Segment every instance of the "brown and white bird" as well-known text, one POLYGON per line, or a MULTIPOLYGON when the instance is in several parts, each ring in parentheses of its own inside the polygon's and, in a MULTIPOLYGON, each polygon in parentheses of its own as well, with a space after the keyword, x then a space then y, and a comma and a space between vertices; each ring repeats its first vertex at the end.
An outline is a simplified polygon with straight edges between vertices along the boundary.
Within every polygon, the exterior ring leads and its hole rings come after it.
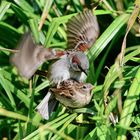
POLYGON ((84 53, 84 51, 85 51, 91 47, 96 40, 99 34, 99 28, 97 20, 90 10, 86 10, 86 11, 80 13, 70 19, 67 24, 67 29, 68 47, 69 51, 63 52, 59 51, 54 53, 55 52, 51 49, 46 49, 41 46, 38 46, 33 43, 33 41, 30 36, 26 38, 20 43, 19 48, 19 52, 14 55, 13 54, 12 61, 15 66, 16 66, 19 71, 21 75, 27 78, 31 78, 39 66, 47 60, 55 58, 60 58, 55 62, 51 65, 48 71, 48 77, 51 82, 55 85, 59 85, 59 87, 53 88, 50 91, 43 100, 38 106, 37 108, 40 113, 44 115, 46 113, 46 118, 48 115, 46 112, 50 109, 48 106, 50 99, 52 91, 54 96, 55 94, 56 99, 60 101, 63 104, 68 107, 81 107, 89 103, 90 99, 91 88, 91 84, 81 83, 82 82, 86 79, 86 74, 89 67, 89 63, 88 59, 84 53), (73 82, 71 87, 66 84, 69 79, 77 81, 73 82))
POLYGON ((93 86, 89 83, 80 83, 76 81, 69 79, 71 80, 64 81, 60 86, 60 88, 51 88, 50 91, 54 94, 56 99, 65 106, 67 107, 74 108, 79 108, 83 107, 88 104, 89 104, 90 101, 92 96, 91 92, 93 88, 93 86))
POLYGON ((80 82, 83 82, 86 78, 86 74, 85 74, 89 67, 89 63, 88 59, 84 53, 84 51, 85 51, 91 47, 94 43, 99 35, 99 27, 96 16, 93 15, 91 10, 86 10, 82 12, 73 17, 68 21, 67 26, 67 33, 68 45, 68 49, 71 49, 71 51, 69 51, 69 54, 64 56, 64 57, 54 63, 51 67, 49 71, 50 73, 50 78, 53 83, 59 83, 68 79, 74 79, 80 82))
POLYGON ((59 88, 50 88, 49 92, 47 94, 41 102, 36 108, 39 113, 40 113, 43 118, 48 119, 51 112, 54 107, 55 102, 52 103, 52 99, 51 94, 55 97, 55 99, 59 101, 62 104, 68 108, 80 108, 85 106, 89 104, 91 100, 92 96, 92 92, 93 86, 89 83, 80 83, 76 81, 72 80, 67 80, 63 82, 62 81, 59 88), (53 105, 52 108, 49 108, 50 104, 53 105))

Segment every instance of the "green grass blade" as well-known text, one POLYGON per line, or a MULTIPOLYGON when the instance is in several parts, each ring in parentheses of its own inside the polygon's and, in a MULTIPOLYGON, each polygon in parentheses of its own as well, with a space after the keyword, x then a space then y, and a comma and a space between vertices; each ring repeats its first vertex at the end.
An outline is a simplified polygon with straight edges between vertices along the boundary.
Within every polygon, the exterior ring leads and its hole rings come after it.
POLYGON ((27 121, 27 117, 23 115, 10 111, 6 110, 2 108, 0 108, 0 116, 10 117, 11 118, 20 120, 25 121, 27 121))
POLYGON ((4 1, 2 1, 2 4, 0 6, 0 22, 9 8, 11 4, 11 3, 4 1))
POLYGON ((98 56, 104 49, 111 40, 119 31, 127 22, 129 18, 130 15, 128 14, 123 14, 121 15, 114 20, 111 24, 104 32, 99 38, 96 42, 91 48, 88 53, 88 56, 90 61, 95 60, 98 56))
POLYGON ((124 140, 126 139, 126 135, 127 129, 130 125, 132 121, 132 114, 134 109, 136 105, 137 100, 139 99, 140 93, 140 68, 139 68, 134 79, 133 78, 132 84, 129 89, 128 94, 124 103, 123 108, 120 119, 119 126, 120 128, 118 130, 118 135, 117 140, 124 140))
POLYGON ((10 88, 6 81, 4 77, 3 72, 4 71, 0 70, 0 83, 4 89, 7 95, 8 96, 12 106, 16 111, 16 104, 13 96, 10 90, 10 88))

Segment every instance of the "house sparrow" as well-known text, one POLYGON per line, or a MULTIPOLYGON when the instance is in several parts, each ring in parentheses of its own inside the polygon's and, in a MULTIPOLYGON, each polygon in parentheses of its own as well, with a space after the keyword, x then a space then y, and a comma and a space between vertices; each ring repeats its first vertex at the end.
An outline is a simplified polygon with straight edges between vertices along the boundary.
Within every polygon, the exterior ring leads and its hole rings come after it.
POLYGON ((89 67, 89 64, 88 59, 84 53, 79 51, 67 51, 67 54, 65 51, 49 49, 50 48, 44 48, 43 46, 35 45, 31 36, 29 33, 26 33, 23 38, 19 45, 19 52, 15 53, 11 58, 11 62, 16 66, 20 74, 21 75, 26 78, 29 79, 32 77, 37 70, 40 65, 47 60, 59 58, 57 59, 60 59, 53 63, 48 72, 47 76, 52 83, 54 84, 58 84, 63 81, 71 78, 81 82, 82 80, 82 82, 86 79, 86 75, 85 74, 89 67))
POLYGON ((21 76, 26 77, 24 78, 30 79, 36 71, 40 65, 46 61, 47 60, 56 59, 63 55, 64 55, 65 52, 60 50, 57 50, 49 48, 44 48, 43 46, 39 45, 35 45, 35 43, 34 43, 30 33, 28 32, 29 33, 25 33, 21 41, 18 46, 18 50, 20 50, 13 55, 12 54, 11 60, 12 64, 14 64, 18 70, 21 76))
POLYGON ((67 107, 74 108, 79 108, 83 107, 88 104, 89 104, 90 101, 92 97, 91 90, 92 92, 93 86, 89 83, 80 83, 76 81, 70 79, 70 80, 65 81, 61 83, 60 88, 52 88, 50 89, 51 93, 53 93, 56 99, 65 106, 67 107))
POLYGON ((83 52, 79 51, 69 51, 68 54, 65 55, 61 57, 62 58, 56 61, 56 62, 51 65, 48 72, 49 80, 52 81, 53 84, 57 84, 59 85, 60 83, 69 79, 73 79, 77 81, 82 82, 86 79, 87 71, 89 68, 89 62, 87 57, 83 52))
POLYGON ((48 119, 51 112, 50 113, 50 108, 52 112, 52 108, 53 109, 56 102, 52 102, 53 96, 57 100, 62 104, 68 108, 80 108, 85 106, 88 105, 92 97, 92 94, 91 94, 93 87, 90 83, 80 83, 76 81, 69 79, 71 80, 67 80, 63 82, 62 81, 59 88, 50 88, 49 92, 47 94, 41 102, 36 108, 39 113, 40 113, 43 118, 48 119))
MULTIPOLYGON (((56 83, 59 81, 62 81, 71 78, 73 78, 79 81, 83 81, 86 77, 83 73, 79 72, 80 69, 87 70, 89 64, 88 64, 86 56, 80 52, 72 52, 68 55, 64 54, 66 53, 64 51, 56 50, 48 48, 44 48, 44 47, 39 45, 35 45, 31 36, 30 33, 26 33, 23 38, 19 45, 19 52, 15 53, 11 58, 11 62, 16 66, 20 74, 24 77, 28 79, 30 79, 36 71, 39 66, 47 60, 59 58, 59 57, 64 55, 63 59, 57 61, 51 68, 52 72, 51 72, 54 76, 50 75, 50 79, 56 83), (64 65, 64 68, 62 72, 60 71, 64 65), (71 56, 73 55, 74 53, 76 57, 71 56), (67 69, 65 73, 64 71, 65 68, 67 69), (58 72, 57 69, 61 69, 58 72), (67 71, 69 68, 70 72, 67 71), (73 60, 75 61, 73 64, 73 60)), ((99 28, 98 24, 97 19, 92 13, 92 11, 88 10, 84 10, 86 11, 82 12, 75 16, 70 19, 67 24, 67 29, 68 47, 69 49, 73 49, 79 51, 84 51, 90 48, 97 38, 99 34, 99 28)))
POLYGON ((93 15, 91 10, 86 10, 82 12, 73 17, 68 21, 67 26, 67 34, 68 44, 68 48, 73 49, 73 48, 77 50, 84 51, 85 51, 91 47, 96 40, 99 35, 99 27, 98 22, 96 16, 93 15))

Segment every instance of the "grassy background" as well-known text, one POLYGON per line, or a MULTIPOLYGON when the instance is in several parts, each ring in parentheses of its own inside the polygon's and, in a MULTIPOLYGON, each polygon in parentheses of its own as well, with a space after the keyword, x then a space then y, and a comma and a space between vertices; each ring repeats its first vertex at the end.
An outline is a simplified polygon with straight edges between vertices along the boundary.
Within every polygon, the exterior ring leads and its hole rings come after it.
MULTIPOLYGON (((2 0, 0 7, 0 139, 22 139, 26 140, 35 139, 33 140, 39 139, 43 140, 48 139, 55 140, 59 139, 78 140, 92 140, 96 139, 105 140, 110 140, 115 139, 122 140, 127 139, 140 140, 140 104, 139 104, 140 88, 140 18, 139 12, 140 6, 140 1, 120 0, 103 0, 93 12, 97 16, 100 27, 100 36, 96 42, 87 53, 90 63, 90 68, 87 81, 95 85, 93 92, 94 96, 90 104, 86 108, 70 111, 60 104, 56 108, 53 114, 48 121, 42 120, 41 116, 34 110, 36 106, 46 94, 48 89, 49 84, 49 80, 37 76, 32 80, 29 81, 20 77, 14 67, 9 62, 9 58, 11 54, 9 49, 15 49, 22 34, 30 28, 36 42, 44 45, 44 47, 51 47, 64 49, 67 47, 66 28, 65 24, 72 16, 81 11, 86 7, 91 8, 91 5, 97 1, 90 0, 84 4, 84 0, 68 0, 64 1, 58 0, 2 0), (123 39, 129 28, 131 29, 127 37, 125 54, 123 61, 123 65, 120 66, 118 57, 117 57, 121 50, 123 39), (114 125, 109 119, 111 115, 119 121, 114 125), (40 21, 45 23, 39 32, 38 29, 40 21), (48 12, 46 21, 41 17, 46 16, 48 12)), ((50 62, 46 62, 41 68, 43 70, 47 70, 50 62)))

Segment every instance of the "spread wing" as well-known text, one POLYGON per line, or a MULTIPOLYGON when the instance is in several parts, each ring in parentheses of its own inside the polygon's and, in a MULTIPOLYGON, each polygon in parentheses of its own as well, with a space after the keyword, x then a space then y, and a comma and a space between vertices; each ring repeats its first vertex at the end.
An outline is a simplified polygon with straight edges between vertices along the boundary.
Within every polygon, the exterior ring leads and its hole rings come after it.
POLYGON ((99 27, 96 16, 94 16, 90 10, 86 10, 81 13, 78 14, 70 19, 67 24, 67 34, 68 44, 68 48, 73 49, 77 49, 83 51, 90 48, 96 40, 99 35, 99 27))
POLYGON ((61 56, 62 55, 64 55, 64 52, 59 50, 57 50, 57 51, 53 49, 45 48, 42 46, 37 45, 34 43, 30 33, 25 33, 20 43, 19 44, 17 49, 19 50, 18 52, 14 54, 11 58, 11 62, 16 66, 20 74, 24 77, 28 79, 31 78, 41 64, 45 62, 46 60, 55 59, 61 56))

